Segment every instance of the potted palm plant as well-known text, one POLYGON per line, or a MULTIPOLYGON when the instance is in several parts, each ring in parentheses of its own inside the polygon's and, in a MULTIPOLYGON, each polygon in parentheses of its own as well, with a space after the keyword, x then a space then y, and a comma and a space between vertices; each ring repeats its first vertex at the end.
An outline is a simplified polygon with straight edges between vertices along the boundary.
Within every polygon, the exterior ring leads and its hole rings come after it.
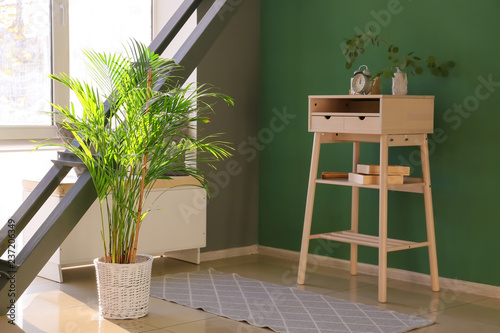
POLYGON ((172 75, 178 66, 172 61, 161 58, 139 42, 131 41, 123 54, 105 54, 85 50, 88 68, 94 83, 82 82, 65 74, 51 75, 52 79, 63 84, 75 94, 82 106, 83 112, 80 116, 74 107, 54 105, 62 120, 60 126, 73 134, 75 140, 63 140, 62 146, 82 160, 92 177, 101 207, 103 257, 95 260, 101 315, 107 318, 137 318, 147 315, 152 256, 137 255, 138 237, 142 223, 147 223, 148 207, 144 207, 144 202, 157 179, 168 178, 169 173, 182 173, 196 178, 203 187, 207 183, 197 166, 201 163, 209 163, 229 156, 230 145, 213 137, 196 137, 190 130, 197 121, 209 122, 203 113, 212 108, 205 99, 215 97, 232 104, 232 100, 227 96, 211 92, 205 85, 180 87, 176 85, 172 75))

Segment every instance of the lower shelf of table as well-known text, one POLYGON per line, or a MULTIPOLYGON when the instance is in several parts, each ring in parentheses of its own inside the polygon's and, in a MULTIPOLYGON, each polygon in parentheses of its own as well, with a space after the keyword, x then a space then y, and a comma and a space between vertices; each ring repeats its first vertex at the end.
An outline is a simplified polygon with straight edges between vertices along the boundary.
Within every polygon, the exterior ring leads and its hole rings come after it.
MULTIPOLYGON (((355 244, 364 246, 375 247, 380 247, 379 236, 374 236, 362 234, 349 230, 347 231, 343 231, 311 235, 309 239, 318 239, 318 238, 341 242, 355 244)), ((387 251, 389 252, 409 249, 428 246, 430 242, 414 242, 402 240, 392 239, 387 239, 387 251)))
MULTIPOLYGON (((422 178, 408 177, 404 177, 404 184, 392 184, 388 185, 388 190, 393 191, 409 192, 418 193, 424 193, 424 188, 425 184, 422 178)), ((380 189, 380 185, 362 184, 351 182, 346 178, 342 178, 324 179, 320 178, 315 180, 316 183, 321 184, 339 185, 355 187, 359 187, 376 189, 380 189)))

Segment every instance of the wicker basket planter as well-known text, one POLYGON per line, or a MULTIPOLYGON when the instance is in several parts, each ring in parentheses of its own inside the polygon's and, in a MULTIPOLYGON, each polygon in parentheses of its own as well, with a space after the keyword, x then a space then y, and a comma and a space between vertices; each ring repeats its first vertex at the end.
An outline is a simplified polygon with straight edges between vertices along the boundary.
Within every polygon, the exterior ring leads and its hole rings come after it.
POLYGON ((142 317, 147 315, 150 295, 151 273, 153 257, 149 255, 137 255, 136 263, 130 264, 120 264, 104 263, 101 258, 94 259, 94 263, 96 270, 99 301, 99 312, 102 317, 110 319, 133 319, 142 317))

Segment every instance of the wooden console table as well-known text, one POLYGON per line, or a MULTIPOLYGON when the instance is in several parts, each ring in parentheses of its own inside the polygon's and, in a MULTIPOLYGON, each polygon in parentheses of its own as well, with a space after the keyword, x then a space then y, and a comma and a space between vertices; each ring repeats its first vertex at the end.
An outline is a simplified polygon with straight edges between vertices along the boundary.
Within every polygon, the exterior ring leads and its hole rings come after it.
POLYGON ((309 131, 314 133, 311 164, 297 283, 304 285, 309 244, 310 240, 318 238, 349 243, 351 244, 350 269, 352 276, 357 274, 358 245, 374 247, 379 247, 378 274, 379 291, 378 296, 379 302, 385 303, 387 299, 387 252, 423 247, 428 247, 432 291, 439 291, 439 281, 435 240, 427 134, 433 132, 434 96, 342 95, 339 96, 309 96, 309 131), (360 161, 360 142, 380 142, 380 185, 369 185, 350 182, 347 178, 317 179, 321 143, 353 142, 353 173, 360 161), (389 190, 420 193, 424 196, 427 237, 426 242, 415 242, 387 238, 387 207, 389 190), (324 184, 352 186, 351 230, 341 231, 310 235, 316 184, 324 184), (405 177, 403 184, 393 185, 388 183, 388 161, 389 147, 396 146, 420 146, 422 169, 422 178, 405 177), (379 236, 372 236, 358 233, 359 202, 359 187, 379 189, 379 236))

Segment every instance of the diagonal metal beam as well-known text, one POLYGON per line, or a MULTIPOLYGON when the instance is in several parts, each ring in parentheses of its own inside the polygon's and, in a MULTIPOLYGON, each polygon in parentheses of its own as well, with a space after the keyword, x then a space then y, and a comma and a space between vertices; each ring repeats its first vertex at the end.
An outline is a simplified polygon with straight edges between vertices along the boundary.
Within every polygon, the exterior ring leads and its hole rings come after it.
POLYGON ((17 266, 17 272, 11 273, 12 277, 9 279, 0 279, 0 308, 5 310, 20 297, 39 272, 45 265, 62 242, 73 229, 78 222, 95 200, 97 196, 91 178, 90 172, 85 171, 78 179, 29 241, 15 258, 15 262, 17 266))
POLYGON ((9 246, 10 235, 17 237, 40 208, 61 182, 71 169, 69 166, 56 166, 54 165, 43 178, 32 192, 21 205, 8 221, 0 230, 0 254, 3 254, 9 246))
POLYGON ((166 24, 157 35, 151 43, 149 47, 151 51, 157 54, 162 54, 193 13, 194 13, 198 6, 201 4, 202 0, 185 0, 172 16, 166 24))

